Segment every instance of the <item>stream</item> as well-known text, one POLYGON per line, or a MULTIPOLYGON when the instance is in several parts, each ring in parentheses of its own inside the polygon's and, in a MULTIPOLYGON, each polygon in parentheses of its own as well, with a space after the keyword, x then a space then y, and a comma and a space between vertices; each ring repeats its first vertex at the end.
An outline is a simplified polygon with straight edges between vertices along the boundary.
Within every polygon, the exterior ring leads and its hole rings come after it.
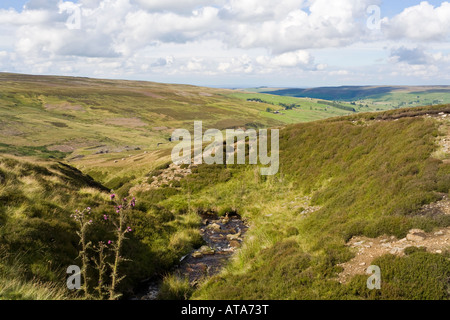
MULTIPOLYGON (((188 278, 191 285, 195 286, 203 279, 218 273, 222 268, 234 252, 240 247, 248 227, 242 219, 237 215, 228 215, 224 217, 219 217, 213 214, 201 214, 202 225, 199 229, 205 243, 202 247, 193 251, 180 259, 180 264, 171 269, 171 273, 176 274, 182 278, 188 278)), ((144 289, 139 289, 132 299, 137 300, 157 300, 162 279, 153 279, 145 282, 144 289)))

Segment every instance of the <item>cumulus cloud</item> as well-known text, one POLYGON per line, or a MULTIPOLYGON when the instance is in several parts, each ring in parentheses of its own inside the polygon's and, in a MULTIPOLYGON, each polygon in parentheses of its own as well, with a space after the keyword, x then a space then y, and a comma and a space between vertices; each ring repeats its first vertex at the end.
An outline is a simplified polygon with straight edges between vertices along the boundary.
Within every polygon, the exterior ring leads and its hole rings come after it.
POLYGON ((393 39, 401 39, 405 38, 417 41, 438 41, 447 40, 450 35, 450 2, 443 2, 439 7, 435 7, 426 1, 423 1, 418 5, 407 8, 402 12, 400 14, 385 22, 388 36, 393 39))
POLYGON ((220 5, 225 1, 215 0, 217 1, 205 0, 185 0, 181 1, 177 0, 132 0, 131 2, 138 5, 139 7, 151 12, 172 12, 180 14, 191 14, 193 10, 199 9, 205 6, 220 5))
POLYGON ((306 51, 302 50, 296 50, 298 51, 288 52, 278 55, 272 57, 264 56, 257 57, 257 62, 262 65, 268 67, 291 67, 308 66, 313 60, 312 56, 306 51))
POLYGON ((405 9, 398 15, 382 19, 382 29, 375 33, 367 27, 367 8, 371 5, 380 5, 380 0, 242 0, 30 0, 22 11, 0 9, 0 52, 8 52, 7 56, 3 55, 2 66, 6 64, 20 72, 26 72, 32 67, 36 71, 79 73, 88 70, 96 74, 141 74, 147 72, 158 72, 166 74, 266 74, 271 72, 281 74, 293 69, 293 74, 303 72, 326 74, 334 76, 355 75, 354 71, 348 71, 346 66, 339 66, 336 57, 330 57, 335 65, 325 59, 315 59, 313 52, 324 52, 330 48, 340 48, 369 43, 381 43, 386 56, 386 67, 399 74, 408 72, 408 66, 418 74, 423 71, 420 66, 435 66, 440 73, 448 69, 449 54, 437 48, 431 53, 425 49, 428 42, 440 43, 447 41, 450 33, 450 2, 443 2, 438 6, 434 6, 425 1, 405 9), (70 25, 69 21, 80 23, 70 25))

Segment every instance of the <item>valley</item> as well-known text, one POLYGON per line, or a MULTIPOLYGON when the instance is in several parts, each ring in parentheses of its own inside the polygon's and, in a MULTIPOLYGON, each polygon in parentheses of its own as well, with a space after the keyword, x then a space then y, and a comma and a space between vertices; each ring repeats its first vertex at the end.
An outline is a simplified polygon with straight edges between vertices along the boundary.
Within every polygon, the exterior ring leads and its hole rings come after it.
MULTIPOLYGON (((341 99, 320 90, 316 97, 302 97, 297 93, 264 89, 252 90, 232 90, 147 82, 0 73, 0 299, 85 299, 85 292, 66 290, 67 266, 81 264, 79 230, 71 215, 88 207, 90 216, 85 235, 93 245, 106 244, 104 261, 112 264, 116 239, 109 222, 119 211, 116 200, 136 198, 127 215, 126 226, 130 228, 122 245, 123 258, 118 269, 124 277, 117 287, 121 299, 132 299, 143 282, 158 279, 158 286, 141 295, 151 299, 295 300, 314 299, 448 299, 450 270, 448 198, 450 194, 450 107, 447 95, 436 88, 398 89, 388 92, 376 90, 364 95, 351 91, 341 99), (224 164, 174 165, 171 160, 171 150, 178 143, 169 139, 173 130, 182 128, 192 131, 195 120, 203 121, 203 129, 279 129, 280 168, 275 176, 260 175, 261 164, 224 164), (379 265, 382 273, 381 290, 368 290, 364 271, 371 264, 379 265), (424 235, 422 241, 413 240, 412 234, 424 235), (420 101, 409 105, 414 95, 420 101)), ((92 246, 87 249, 93 260, 88 264, 88 291, 90 299, 105 299, 111 270, 99 275, 100 248, 92 246), (98 276, 105 277, 105 286, 96 284, 98 276)))

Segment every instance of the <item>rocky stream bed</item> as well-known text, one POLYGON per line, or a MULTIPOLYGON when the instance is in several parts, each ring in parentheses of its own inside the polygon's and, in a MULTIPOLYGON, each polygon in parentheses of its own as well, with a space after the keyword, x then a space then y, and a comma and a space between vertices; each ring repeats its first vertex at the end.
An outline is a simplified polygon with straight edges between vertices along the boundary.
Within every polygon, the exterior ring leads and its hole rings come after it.
MULTIPOLYGON (((237 215, 228 215, 221 217, 211 214, 201 214, 202 224, 200 229, 205 245, 181 258, 179 265, 175 266, 171 272, 183 278, 188 278, 191 285, 196 286, 200 280, 218 273, 237 248, 240 247, 248 227, 245 222, 237 215)), ((139 289, 132 299, 145 300, 157 300, 159 291, 161 284, 161 279, 152 279, 144 283, 143 289, 139 289)))

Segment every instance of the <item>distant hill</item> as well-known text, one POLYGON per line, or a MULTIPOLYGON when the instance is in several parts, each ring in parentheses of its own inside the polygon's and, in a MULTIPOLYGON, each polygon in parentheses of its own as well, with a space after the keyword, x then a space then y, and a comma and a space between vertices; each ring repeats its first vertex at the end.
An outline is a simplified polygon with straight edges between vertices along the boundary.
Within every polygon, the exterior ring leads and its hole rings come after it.
POLYGON ((372 98, 382 95, 397 93, 415 93, 419 94, 430 93, 445 93, 450 94, 450 86, 372 86, 340 86, 338 87, 328 87, 308 88, 304 89, 298 88, 290 88, 284 89, 259 91, 262 93, 269 93, 275 95, 298 97, 303 97, 330 100, 354 100, 372 98))

